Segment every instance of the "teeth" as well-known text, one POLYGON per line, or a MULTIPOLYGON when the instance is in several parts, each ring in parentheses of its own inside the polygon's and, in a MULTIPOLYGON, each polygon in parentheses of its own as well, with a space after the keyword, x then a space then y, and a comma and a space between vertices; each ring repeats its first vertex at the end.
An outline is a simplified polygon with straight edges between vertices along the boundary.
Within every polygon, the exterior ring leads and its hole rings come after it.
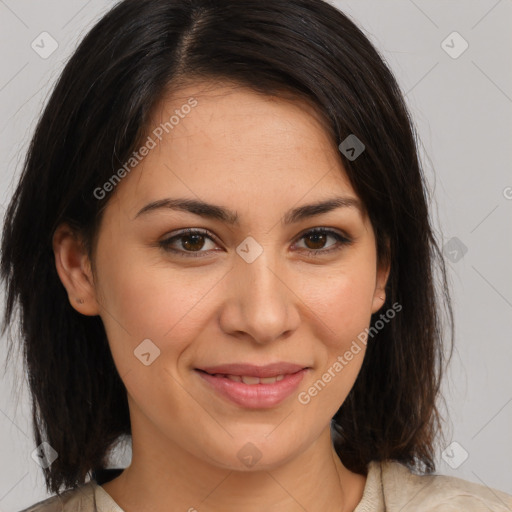
POLYGON ((260 378, 253 376, 223 375, 225 374, 215 374, 216 377, 223 377, 236 382, 242 382, 247 385, 262 384, 272 384, 276 382, 280 381, 284 379, 284 375, 280 375, 273 377, 260 378))
POLYGON ((251 385, 258 384, 260 383, 260 379, 258 377, 246 376, 242 376, 242 382, 245 384, 251 385))
POLYGON ((276 382, 277 381, 277 377, 269 377, 265 378, 260 378, 260 382, 263 384, 271 384, 276 382))

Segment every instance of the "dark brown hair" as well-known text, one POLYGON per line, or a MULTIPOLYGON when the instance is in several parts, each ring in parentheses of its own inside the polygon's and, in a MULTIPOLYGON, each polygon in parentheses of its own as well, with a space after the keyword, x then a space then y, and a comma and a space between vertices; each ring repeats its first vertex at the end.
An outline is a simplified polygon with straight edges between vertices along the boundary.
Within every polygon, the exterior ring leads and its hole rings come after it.
POLYGON ((392 459, 427 472, 434 470, 434 441, 441 427, 437 401, 443 364, 442 311, 448 312, 453 342, 453 318, 444 263, 429 217, 427 188, 418 155, 416 134, 395 78, 363 32, 346 16, 323 0, 126 0, 119 3, 94 26, 66 64, 35 130, 17 189, 7 210, 2 242, 1 271, 7 291, 3 332, 13 323, 18 311, 21 344, 33 402, 33 419, 36 446, 46 440, 60 455, 44 472, 48 490, 55 492, 83 483, 89 471, 104 468, 112 445, 122 434, 131 435, 126 390, 115 368, 101 318, 81 316, 69 304, 67 294, 56 272, 51 237, 60 223, 67 222, 83 237, 91 258, 102 212, 110 197, 98 200, 93 191, 109 180, 140 144, 148 128, 152 111, 167 93, 189 80, 228 80, 267 95, 295 94, 312 103, 327 122, 333 142, 337 145, 352 133, 365 145, 365 151, 353 161, 339 153, 353 187, 364 204, 376 234, 378 259, 392 262, 383 311, 397 301, 404 309, 369 341, 362 369, 347 399, 332 420, 336 451, 347 468, 364 475, 368 461, 392 459), (436 270, 440 270, 440 288, 436 289, 436 270))

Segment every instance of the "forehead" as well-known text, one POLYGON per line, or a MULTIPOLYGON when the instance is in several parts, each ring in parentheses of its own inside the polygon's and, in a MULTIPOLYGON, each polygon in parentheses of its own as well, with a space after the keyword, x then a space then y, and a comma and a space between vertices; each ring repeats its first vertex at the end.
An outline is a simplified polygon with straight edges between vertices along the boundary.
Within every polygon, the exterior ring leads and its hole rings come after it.
POLYGON ((163 126, 165 142, 173 142, 178 146, 182 139, 200 144, 208 141, 207 148, 217 146, 235 153, 236 149, 249 155, 268 146, 274 149, 274 154, 287 150, 293 150, 304 153, 309 149, 315 149, 316 155, 321 151, 333 152, 337 148, 331 125, 311 100, 288 91, 282 91, 273 95, 266 95, 242 85, 221 82, 205 83, 192 83, 166 95, 153 109, 148 133, 163 126), (187 105, 193 100, 196 106, 190 110, 187 105), (169 127, 171 117, 173 126, 169 127))
POLYGON ((206 199, 217 204, 238 201, 242 198, 265 207, 265 198, 275 205, 282 203, 284 208, 304 197, 305 203, 334 192, 355 195, 342 164, 341 157, 332 139, 324 118, 309 101, 286 94, 282 97, 264 95, 239 85, 200 83, 189 85, 167 95, 153 110, 146 137, 153 139, 155 146, 136 167, 122 187, 127 187, 132 211, 143 203, 175 195, 206 199))

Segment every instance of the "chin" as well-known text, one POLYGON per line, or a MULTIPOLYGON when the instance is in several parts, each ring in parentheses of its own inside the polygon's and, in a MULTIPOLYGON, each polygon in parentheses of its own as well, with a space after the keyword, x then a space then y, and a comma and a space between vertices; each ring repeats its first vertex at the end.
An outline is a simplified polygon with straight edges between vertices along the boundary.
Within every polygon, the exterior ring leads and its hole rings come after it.
POLYGON ((230 438, 229 442, 212 450, 212 447, 206 447, 201 456, 207 455, 206 459, 210 464, 213 460, 217 466, 224 469, 236 471, 255 471, 271 470, 288 462, 298 455, 300 451, 300 447, 298 443, 293 441, 291 436, 282 437, 282 436, 268 433, 273 431, 267 428, 264 435, 247 435, 230 438))

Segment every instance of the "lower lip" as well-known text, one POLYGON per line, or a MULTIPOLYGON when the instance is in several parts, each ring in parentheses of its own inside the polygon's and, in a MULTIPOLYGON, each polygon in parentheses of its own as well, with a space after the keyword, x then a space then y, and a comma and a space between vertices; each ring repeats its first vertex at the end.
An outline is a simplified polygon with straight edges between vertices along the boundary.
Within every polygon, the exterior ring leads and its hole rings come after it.
POLYGON ((239 406, 252 409, 269 408, 277 405, 291 395, 296 389, 306 373, 307 369, 304 369, 292 374, 285 375, 283 379, 270 384, 260 384, 248 385, 241 382, 236 382, 224 377, 218 377, 196 370, 200 377, 210 384, 218 393, 227 398, 239 406))

